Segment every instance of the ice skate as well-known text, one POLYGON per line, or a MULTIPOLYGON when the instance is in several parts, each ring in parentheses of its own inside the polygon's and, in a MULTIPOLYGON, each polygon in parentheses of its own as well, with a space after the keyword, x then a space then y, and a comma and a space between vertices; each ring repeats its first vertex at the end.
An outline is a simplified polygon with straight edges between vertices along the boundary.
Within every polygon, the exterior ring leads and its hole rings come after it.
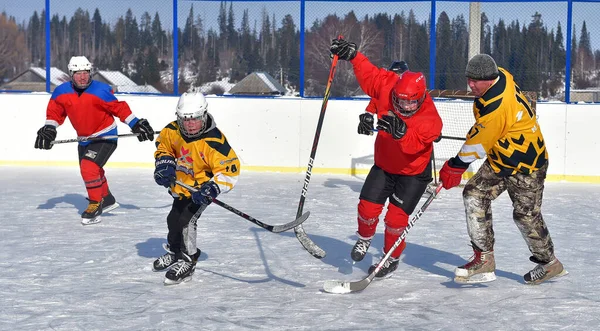
POLYGON ((174 253, 170 250, 170 248, 168 244, 163 244, 163 248, 165 249, 167 253, 156 259, 153 263, 153 271, 163 271, 169 268, 174 264, 178 261, 177 260, 174 253))
POLYGON ((351 256, 352 260, 358 262, 363 260, 370 246, 372 237, 370 238, 366 238, 357 233, 358 239, 354 246, 353 247, 351 252, 351 256))
POLYGON ((569 274, 559 260, 555 258, 551 261, 547 263, 538 260, 533 256, 529 258, 533 262, 538 264, 536 267, 524 275, 524 280, 526 284, 536 285, 555 277, 559 277, 569 274))
MULTIPOLYGON (((375 279, 382 279, 391 277, 391 275, 397 268, 399 263, 399 259, 390 257, 385 262, 381 269, 379 270, 375 276, 375 279)), ((374 270, 375 270, 378 264, 375 264, 370 267, 368 271, 370 275, 374 270)))
POLYGON ((473 245, 474 254, 468 263, 455 269, 455 275, 454 282, 465 284, 476 283, 482 283, 494 281, 496 279, 495 270, 495 261, 493 251, 483 252, 473 245))
POLYGON ((82 217, 81 224, 86 225, 96 224, 101 222, 101 216, 103 211, 102 208, 103 200, 99 201, 88 200, 89 202, 88 206, 81 216, 82 217))
POLYGON ((103 202, 103 213, 106 213, 111 211, 119 207, 119 203, 117 203, 115 198, 110 191, 109 191, 107 196, 104 197, 103 202))
POLYGON ((200 250, 198 250, 197 253, 191 256, 183 252, 179 253, 177 262, 171 266, 171 267, 166 273, 164 281, 164 285, 172 285, 190 281, 195 270, 196 263, 200 254, 200 250))

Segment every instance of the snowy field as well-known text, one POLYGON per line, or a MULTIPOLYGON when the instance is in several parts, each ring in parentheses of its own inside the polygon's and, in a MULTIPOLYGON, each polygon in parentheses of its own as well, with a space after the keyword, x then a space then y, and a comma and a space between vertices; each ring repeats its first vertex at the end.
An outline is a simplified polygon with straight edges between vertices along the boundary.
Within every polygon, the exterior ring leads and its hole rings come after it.
MULTIPOLYGON (((165 220, 172 201, 166 190, 153 182, 151 169, 107 169, 108 184, 122 207, 104 216, 100 224, 82 227, 79 214, 88 206, 78 168, 25 168, 0 166, 1 197, 0 204, 0 330, 428 330, 598 330, 600 325, 599 184, 547 183, 543 211, 555 244, 557 255, 571 274, 538 286, 525 285, 521 276, 534 266, 528 259, 530 254, 513 221, 510 202, 506 193, 493 204, 495 218, 497 281, 486 284, 462 286, 452 282, 454 267, 465 263, 472 253, 467 235, 460 189, 442 191, 408 235, 408 244, 398 269, 392 278, 374 282, 362 292, 341 296, 322 292, 323 280, 359 280, 365 277, 369 265, 381 256, 383 225, 381 221, 368 256, 353 266, 348 255, 356 239, 356 207, 363 178, 337 175, 312 175, 304 210, 312 213, 303 226, 311 238, 328 253, 319 261, 304 250, 291 231, 280 234, 273 234, 216 205, 211 204, 198 223, 198 246, 203 251, 192 281, 180 285, 163 286, 164 274, 151 271, 151 262, 162 254, 167 230, 165 220)), ((267 224, 279 224, 293 221, 305 175, 243 172, 236 188, 219 199, 267 224)))

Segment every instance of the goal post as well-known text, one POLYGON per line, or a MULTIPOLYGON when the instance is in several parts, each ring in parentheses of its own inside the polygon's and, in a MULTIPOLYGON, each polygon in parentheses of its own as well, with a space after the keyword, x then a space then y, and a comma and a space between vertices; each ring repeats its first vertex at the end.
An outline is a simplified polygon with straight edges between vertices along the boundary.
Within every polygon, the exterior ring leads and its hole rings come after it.
MULTIPOLYGON (((442 139, 434 143, 433 164, 434 177, 437 185, 438 172, 446 161, 450 158, 456 155, 464 143, 466 135, 474 123, 473 106, 473 101, 478 98, 470 92, 465 90, 440 90, 437 89, 428 91, 433 99, 443 123, 442 135, 442 139)), ((483 163, 484 159, 475 161, 471 164, 463 177, 463 184, 476 173, 479 168, 483 163)), ((528 99, 534 111, 536 107, 537 93, 528 91, 524 93, 528 99)))

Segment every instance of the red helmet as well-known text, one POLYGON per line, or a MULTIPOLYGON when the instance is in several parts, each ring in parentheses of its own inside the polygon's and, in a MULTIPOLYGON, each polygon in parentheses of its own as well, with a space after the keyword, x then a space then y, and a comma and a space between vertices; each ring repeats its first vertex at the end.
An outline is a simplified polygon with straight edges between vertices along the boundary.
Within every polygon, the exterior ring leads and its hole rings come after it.
POLYGON ((419 110, 425 98, 426 86, 425 76, 420 72, 415 72, 407 71, 402 73, 392 90, 391 97, 392 102, 395 112, 404 117, 410 117, 419 110))

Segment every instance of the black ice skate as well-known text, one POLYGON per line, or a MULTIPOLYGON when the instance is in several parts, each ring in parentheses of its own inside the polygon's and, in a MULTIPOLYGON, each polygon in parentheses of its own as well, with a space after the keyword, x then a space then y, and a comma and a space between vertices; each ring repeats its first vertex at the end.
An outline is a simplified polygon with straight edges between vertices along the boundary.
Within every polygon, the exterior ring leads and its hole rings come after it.
POLYGON ((81 223, 84 225, 89 225, 98 223, 102 220, 100 217, 103 211, 102 208, 103 200, 99 201, 88 200, 89 202, 88 206, 81 216, 82 218, 81 223))
POLYGON ((103 213, 106 213, 111 211, 119 207, 119 203, 117 203, 115 198, 110 191, 109 191, 107 196, 104 197, 103 202, 103 213))
POLYGON ((358 239, 357 241, 353 247, 351 252, 351 256, 352 260, 357 262, 362 261, 366 254, 370 246, 372 238, 368 238, 368 239, 361 236, 357 233, 358 239))
MULTIPOLYGON (((394 258, 390 257, 386 261, 382 267, 377 273, 375 276, 375 279, 382 279, 390 277, 392 272, 396 270, 398 266, 399 262, 399 259, 394 258)), ((378 264, 374 264, 368 270, 369 274, 373 272, 376 268, 378 264)))
POLYGON ((167 272, 165 276, 164 285, 172 285, 177 284, 191 280, 195 270, 196 263, 200 254, 200 250, 198 250, 196 254, 190 256, 182 252, 178 253, 178 260, 167 272))
POLYGON ((170 249, 170 248, 168 244, 163 244, 163 248, 165 249, 167 253, 155 260, 153 264, 153 271, 163 271, 167 269, 177 262, 177 260, 175 254, 170 249))
POLYGON ((526 274, 524 276, 524 280, 526 284, 536 285, 555 277, 560 277, 568 274, 559 260, 555 258, 552 261, 548 262, 539 261, 538 259, 531 255, 530 260, 533 262, 538 264, 536 267, 526 274))

